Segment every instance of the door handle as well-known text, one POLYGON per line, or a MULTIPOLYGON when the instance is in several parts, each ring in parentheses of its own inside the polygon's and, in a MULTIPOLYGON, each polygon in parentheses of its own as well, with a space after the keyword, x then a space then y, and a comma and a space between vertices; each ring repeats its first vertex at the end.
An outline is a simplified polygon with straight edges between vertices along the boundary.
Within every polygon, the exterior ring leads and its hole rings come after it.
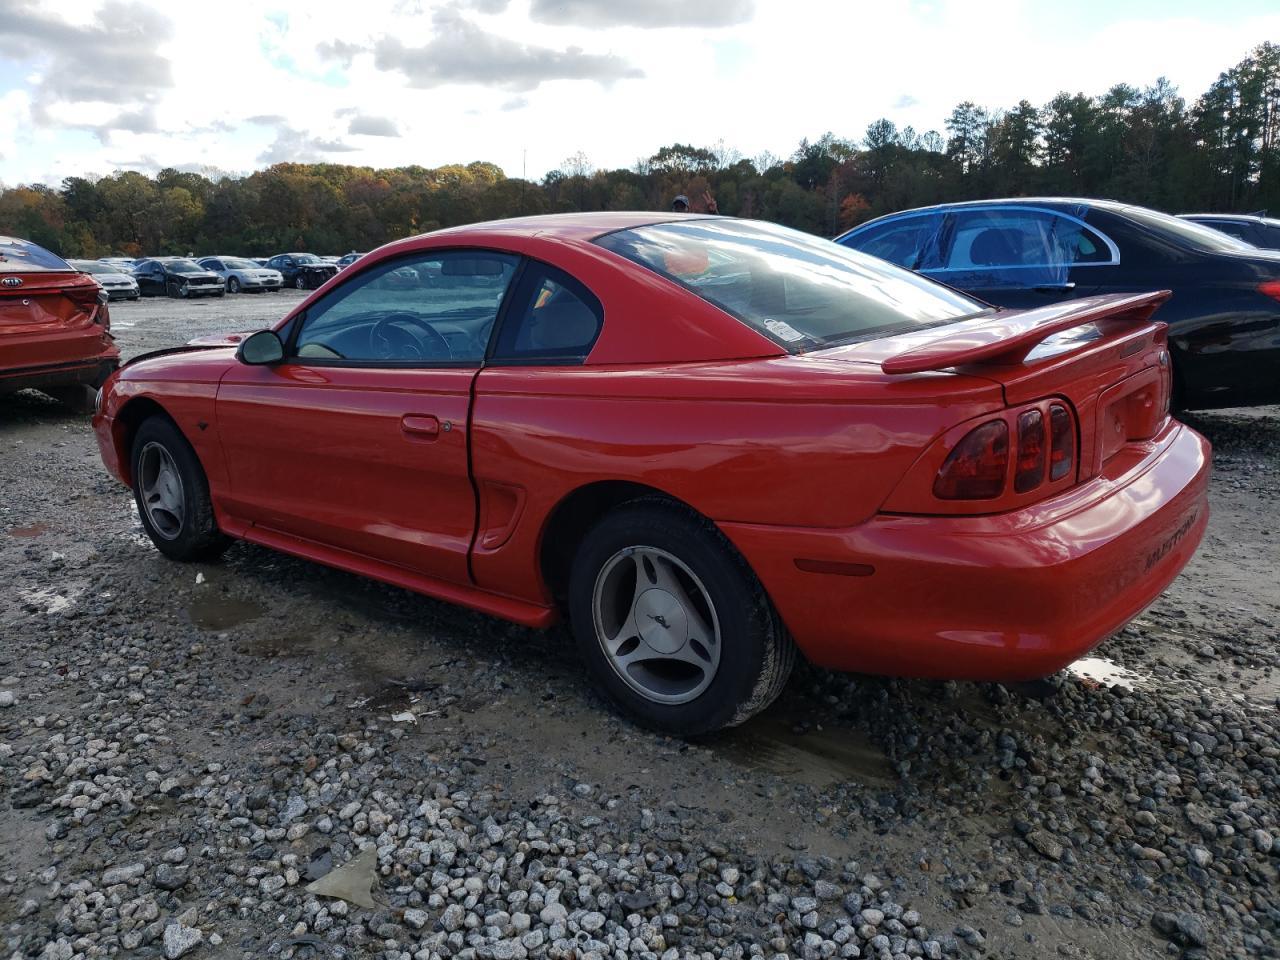
POLYGON ((437 438, 440 432, 440 422, 437 417, 430 415, 417 415, 409 414, 403 416, 401 420, 401 429, 404 434, 414 439, 433 440, 437 438))

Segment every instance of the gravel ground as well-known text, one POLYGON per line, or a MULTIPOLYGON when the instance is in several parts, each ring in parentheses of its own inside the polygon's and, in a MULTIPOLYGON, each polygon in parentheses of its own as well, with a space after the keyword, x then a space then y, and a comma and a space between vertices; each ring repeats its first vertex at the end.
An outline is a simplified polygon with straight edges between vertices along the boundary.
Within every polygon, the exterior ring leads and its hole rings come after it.
MULTIPOLYGON (((1100 661, 1040 684, 1024 686, 895 681, 801 669, 776 707, 739 730, 694 745, 647 734, 613 715, 589 688, 561 632, 539 634, 242 543, 214 565, 168 563, 145 541, 128 492, 104 474, 86 421, 31 393, 0 401, 0 956, 254 957, 506 958, 972 957, 1271 957, 1280 954, 1279 610, 1280 424, 1275 407, 1194 416, 1217 449, 1209 535, 1197 559, 1153 608, 1097 651, 1100 661), (348 899, 306 890, 318 878, 348 899)), ((283 314, 296 293, 187 304, 161 300, 111 307, 126 357, 207 333, 257 327, 283 314)))

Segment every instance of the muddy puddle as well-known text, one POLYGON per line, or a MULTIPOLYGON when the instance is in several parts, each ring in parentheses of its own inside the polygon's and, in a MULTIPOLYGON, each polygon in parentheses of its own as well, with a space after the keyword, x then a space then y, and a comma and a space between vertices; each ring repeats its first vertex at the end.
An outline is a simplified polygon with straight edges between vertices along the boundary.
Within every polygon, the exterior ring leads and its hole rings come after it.
POLYGON ((891 785, 897 778, 888 758, 865 734, 855 728, 805 727, 783 713, 767 711, 743 725, 706 743, 710 750, 736 765, 752 770, 762 770, 822 789, 839 782, 850 781, 874 785, 891 785))
POLYGON ((30 525, 10 527, 7 531, 8 535, 15 538, 33 538, 40 537, 51 529, 48 524, 42 522, 38 522, 30 525))
POLYGON ((1150 681, 1150 677, 1124 667, 1108 659, 1099 657, 1086 657, 1072 663, 1067 668, 1070 674, 1077 679, 1107 687, 1120 687, 1124 689, 1131 690, 1150 681))
POLYGON ((222 594, 209 593, 195 598, 190 603, 187 609, 190 620, 198 628, 211 631, 224 631, 258 618, 266 612, 265 606, 256 602, 222 594))

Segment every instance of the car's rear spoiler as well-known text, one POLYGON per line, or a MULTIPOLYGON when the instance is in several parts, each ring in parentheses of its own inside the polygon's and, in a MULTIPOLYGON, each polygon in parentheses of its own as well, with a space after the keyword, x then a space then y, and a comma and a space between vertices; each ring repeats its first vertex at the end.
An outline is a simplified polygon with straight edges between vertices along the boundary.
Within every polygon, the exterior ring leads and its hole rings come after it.
POLYGON ((1031 351, 1050 335, 1087 324, 1104 321, 1130 327, 1147 322, 1158 307, 1171 297, 1171 291, 1163 290, 1146 293, 1095 296, 999 315, 994 319, 948 334, 881 361, 881 369, 888 374, 908 374, 949 368, 969 364, 992 364, 1005 365, 1021 363, 1031 351))

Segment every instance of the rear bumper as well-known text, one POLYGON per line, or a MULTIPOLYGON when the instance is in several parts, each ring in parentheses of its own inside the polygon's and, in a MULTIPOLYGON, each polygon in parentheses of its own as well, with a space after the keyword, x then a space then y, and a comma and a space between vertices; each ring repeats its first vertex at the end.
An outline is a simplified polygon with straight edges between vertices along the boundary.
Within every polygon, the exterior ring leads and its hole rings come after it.
POLYGON ((99 387, 119 365, 118 352, 114 355, 91 360, 70 362, 8 370, 0 370, 0 394, 25 389, 40 389, 48 387, 82 384, 99 387))
POLYGON ((1057 497, 1011 513, 982 517, 877 516, 861 526, 840 531, 724 523, 719 525, 752 564, 800 647, 812 662, 835 669, 892 675, 979 680, 1021 680, 1047 676, 1079 658, 1151 604, 1190 560, 1208 525, 1209 443, 1190 428, 1172 420, 1159 436, 1143 445, 1120 476, 1095 478, 1057 497), (804 572, 796 561, 819 561, 856 575, 804 572))

